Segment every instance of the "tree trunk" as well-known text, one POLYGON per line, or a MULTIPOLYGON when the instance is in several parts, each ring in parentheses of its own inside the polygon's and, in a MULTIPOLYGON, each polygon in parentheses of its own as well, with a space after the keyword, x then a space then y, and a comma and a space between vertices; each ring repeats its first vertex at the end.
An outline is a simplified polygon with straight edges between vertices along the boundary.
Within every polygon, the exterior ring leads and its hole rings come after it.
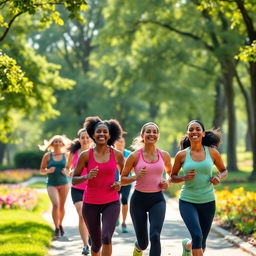
POLYGON ((4 156, 6 149, 7 144, 0 142, 0 165, 2 165, 3 164, 4 156))
POLYGON ((238 170, 237 166, 236 147, 236 120, 234 102, 234 97, 233 80, 234 74, 232 65, 233 65, 228 59, 226 62, 222 63, 223 81, 224 88, 227 105, 228 130, 227 151, 227 168, 231 171, 236 171, 238 170))
POLYGON ((255 135, 256 129, 256 63, 251 62, 250 65, 251 86, 251 90, 253 110, 253 125, 252 130, 253 128, 252 144, 253 162, 253 170, 250 176, 254 178, 252 179, 256 179, 256 133, 255 135))
POLYGON ((214 112, 214 116, 213 123, 212 127, 216 129, 220 128, 221 130, 222 128, 222 126, 225 119, 225 111, 222 111, 225 109, 226 105, 225 97, 224 96, 222 90, 222 83, 221 79, 217 79, 215 86, 215 97, 214 112))

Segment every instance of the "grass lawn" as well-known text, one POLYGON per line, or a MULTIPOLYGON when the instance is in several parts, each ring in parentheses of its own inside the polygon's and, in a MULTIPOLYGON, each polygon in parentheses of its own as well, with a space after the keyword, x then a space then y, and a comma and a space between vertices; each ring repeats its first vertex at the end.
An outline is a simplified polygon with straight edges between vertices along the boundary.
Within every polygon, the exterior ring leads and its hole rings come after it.
POLYGON ((40 198, 40 202, 34 211, 19 210, 9 209, 2 209, 0 212, 0 256, 41 256, 46 255, 52 239, 53 233, 52 229, 49 223, 42 217, 42 213, 48 209, 49 205, 49 201, 47 195, 42 194, 42 198, 40 198))
POLYGON ((34 183, 28 186, 28 187, 37 189, 41 189, 46 188, 46 183, 44 182, 37 182, 35 183, 34 183))

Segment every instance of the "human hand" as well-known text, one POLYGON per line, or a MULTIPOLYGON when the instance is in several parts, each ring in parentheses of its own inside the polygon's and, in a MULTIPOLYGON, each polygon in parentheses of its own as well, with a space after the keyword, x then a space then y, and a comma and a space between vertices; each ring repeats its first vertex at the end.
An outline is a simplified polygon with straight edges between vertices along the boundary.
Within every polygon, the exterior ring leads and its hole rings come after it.
POLYGON ((160 188, 163 190, 167 190, 169 186, 169 182, 167 180, 163 179, 162 179, 160 183, 160 188))
POLYGON ((136 180, 140 179, 140 178, 144 177, 147 171, 146 172, 146 167, 143 167, 136 175, 136 180))
POLYGON ((98 174, 99 168, 97 165, 95 168, 91 169, 89 173, 88 174, 88 179, 90 179, 95 178, 98 174))
POLYGON ((211 184, 216 185, 220 183, 220 178, 217 174, 216 176, 214 176, 210 179, 210 183, 213 183, 211 184))
POLYGON ((50 167, 47 171, 47 173, 51 173, 55 172, 56 167, 50 167))
POLYGON ((71 169, 65 168, 63 168, 61 172, 62 174, 68 176, 68 177, 72 177, 72 173, 71 169))
POLYGON ((111 185, 111 189, 112 188, 117 191, 120 191, 121 187, 121 183, 118 181, 116 181, 111 185))
POLYGON ((184 176, 185 181, 192 180, 193 180, 195 176, 197 173, 195 170, 196 169, 193 169, 189 171, 186 175, 187 176, 184 176))

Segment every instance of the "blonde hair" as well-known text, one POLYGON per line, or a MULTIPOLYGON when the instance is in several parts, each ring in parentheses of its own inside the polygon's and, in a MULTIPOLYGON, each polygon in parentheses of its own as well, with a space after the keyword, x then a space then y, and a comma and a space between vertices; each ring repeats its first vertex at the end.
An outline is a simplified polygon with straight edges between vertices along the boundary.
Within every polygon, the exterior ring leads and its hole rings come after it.
POLYGON ((133 139, 133 141, 131 147, 132 148, 135 150, 136 150, 140 149, 144 147, 144 140, 142 139, 142 135, 145 131, 147 126, 151 125, 155 126, 159 134, 160 131, 158 125, 153 122, 148 122, 146 123, 145 123, 142 127, 139 135, 133 139))
POLYGON ((45 150, 52 151, 53 149, 53 145, 52 145, 54 141, 54 140, 59 139, 62 141, 63 145, 64 151, 66 151, 66 148, 71 142, 67 137, 66 135, 54 135, 53 137, 48 140, 44 140, 44 143, 42 145, 38 145, 39 149, 43 151, 47 151, 45 150))

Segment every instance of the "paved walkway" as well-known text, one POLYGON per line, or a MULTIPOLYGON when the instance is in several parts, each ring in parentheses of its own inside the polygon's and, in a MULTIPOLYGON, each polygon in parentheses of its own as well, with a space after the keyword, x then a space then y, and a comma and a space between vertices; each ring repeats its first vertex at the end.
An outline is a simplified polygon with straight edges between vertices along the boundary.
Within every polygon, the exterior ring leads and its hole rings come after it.
MULTIPOLYGON (((162 251, 162 256, 182 256, 181 240, 189 235, 180 217, 176 201, 171 199, 167 200, 167 209, 165 221, 161 237, 162 251)), ((76 256, 81 255, 82 243, 77 226, 78 220, 77 214, 72 202, 70 194, 69 193, 66 205, 66 213, 63 225, 65 229, 65 236, 53 242, 53 246, 49 251, 48 256, 52 256, 56 255, 61 256, 76 256)), ((235 246, 222 236, 212 231, 211 232, 208 238, 207 249, 204 256, 249 256, 250 254, 235 246)), ((113 256, 132 256, 133 246, 135 240, 135 236, 130 217, 129 215, 128 220, 128 225, 129 233, 123 233, 117 228, 113 238, 113 256)), ((52 224, 51 213, 50 210, 44 217, 52 224)), ((148 248, 143 254, 143 256, 149 256, 148 248)))

